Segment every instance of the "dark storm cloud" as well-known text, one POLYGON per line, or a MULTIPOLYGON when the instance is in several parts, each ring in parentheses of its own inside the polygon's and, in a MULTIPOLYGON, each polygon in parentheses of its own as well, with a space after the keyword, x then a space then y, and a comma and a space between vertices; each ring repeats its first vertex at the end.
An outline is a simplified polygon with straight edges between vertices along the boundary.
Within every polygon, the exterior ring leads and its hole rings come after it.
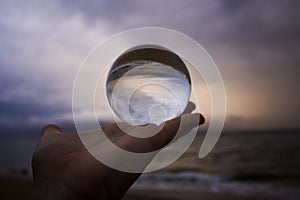
POLYGON ((243 49, 256 48, 271 51, 274 53, 282 53, 287 56, 297 50, 299 50, 300 36, 300 28, 298 21, 300 14, 298 10, 300 6, 300 2, 295 0, 279 1, 280 0, 270 1, 272 0, 262 1, 257 0, 251 1, 242 1, 236 0, 222 1, 218 0, 214 1, 176 1, 146 2, 133 0, 125 1, 98 1, 94 0, 88 2, 77 0, 73 1, 63 1, 62 5, 67 12, 74 13, 80 13, 85 19, 87 23, 92 23, 102 19, 109 22, 110 26, 119 29, 129 28, 127 26, 160 26, 172 28, 184 32, 205 43, 209 40, 212 42, 226 43, 230 45, 236 45, 239 51, 243 49), (135 21, 131 24, 130 19, 135 21))
POLYGON ((102 1, 94 0, 87 1, 77 0, 65 0, 67 1, 62 1, 60 2, 65 12, 72 14, 75 13, 73 12, 78 13, 78 12, 82 14, 87 18, 87 22, 90 23, 94 21, 96 21, 102 18, 102 19, 115 21, 117 23, 114 25, 118 25, 117 22, 119 22, 121 26, 123 21, 124 17, 132 12, 136 12, 138 8, 135 8, 135 3, 134 1, 107 0, 102 1))
MULTIPOLYGON (((233 51, 245 61, 249 64, 249 69, 253 70, 257 73, 283 73, 281 72, 289 73, 293 76, 296 69, 299 74, 299 69, 300 57, 298 56, 300 40, 300 26, 297 19, 300 19, 300 13, 298 9, 300 5, 299 1, 258 1, 242 1, 233 0, 229 1, 218 1, 218 5, 212 14, 212 18, 211 22, 221 25, 211 32, 210 42, 218 43, 219 46, 224 45, 229 47, 228 51, 233 51), (292 68, 293 71, 287 72, 286 70, 292 68), (275 69, 274 72, 270 70, 275 69)), ((204 40, 207 35, 199 36, 200 40, 204 40)), ((210 23, 209 17, 206 24, 210 23)), ((210 29, 209 25, 205 26, 210 29)))
POLYGON ((233 0, 229 1, 220 1, 220 14, 226 19, 227 29, 222 31, 220 39, 231 45, 235 45, 238 51, 247 59, 255 57, 258 57, 264 65, 267 60, 269 64, 274 63, 267 66, 271 67, 277 67, 282 68, 281 64, 292 66, 298 68, 300 61, 300 57, 298 56, 300 40, 300 26, 298 20, 300 17, 299 6, 300 8, 300 2, 292 0, 284 1, 240 1, 233 0))
POLYGON ((9 70, 4 70, 6 69, 5 66, 9 66, 2 63, 0 63, 1 72, 0 75, 0 90, 2 94, 3 92, 3 91, 11 89, 9 88, 14 88, 18 85, 21 84, 23 80, 21 79, 23 78, 19 77, 13 73, 8 71, 9 70))
POLYGON ((35 103, 27 102, 0 102, 0 134, 14 133, 18 133, 22 130, 29 130, 34 127, 37 127, 37 130, 40 130, 42 126, 48 123, 53 123, 59 119, 59 124, 66 123, 71 123, 70 119, 65 119, 61 117, 71 112, 71 108, 68 108, 64 106, 56 105, 51 106, 49 105, 41 104, 34 102, 35 103))
POLYGON ((102 20, 107 21, 111 31, 117 32, 131 28, 147 26, 160 26, 170 28, 189 33, 200 32, 203 30, 197 28, 206 22, 208 18, 201 12, 206 10, 207 6, 212 3, 209 0, 201 1, 188 0, 184 1, 176 1, 172 0, 156 1, 120 0, 105 0, 101 1, 93 0, 88 2, 77 0, 73 1, 69 0, 67 1, 62 1, 61 4, 66 12, 70 14, 80 14, 85 20, 87 24, 93 25, 102 20))
MULTIPOLYGON (((27 130, 36 126, 38 131, 46 123, 53 123, 58 121, 65 122, 72 120, 63 117, 70 113, 71 113, 71 108, 67 106, 64 102, 57 99, 58 95, 58 91, 46 82, 40 82, 35 80, 35 76, 39 74, 34 74, 33 70, 31 77, 21 72, 25 69, 14 70, 20 68, 14 65, 14 61, 10 62, 4 58, 2 53, 0 56, 0 66, 1 70, 0 77, 0 134, 11 133, 15 133, 21 130, 27 130)), ((20 67, 26 68, 29 63, 25 63, 20 67)))
MULTIPOLYGON (((273 1, 269 0, 265 1, 253 0, 255 1, 243 1, 235 0, 223 1, 219 0, 213 1, 161 1, 160 3, 145 1, 92 1, 88 3, 78 0, 74 2, 64 1, 63 7, 67 10, 71 9, 74 12, 80 13, 88 23, 92 24, 96 22, 100 19, 107 21, 111 30, 118 32, 130 28, 144 26, 160 26, 174 29, 190 35, 199 42, 213 54, 218 51, 217 47, 221 46, 239 57, 239 59, 246 63, 249 72, 255 75, 273 76, 274 75, 279 76, 285 72, 284 80, 295 79, 300 72, 298 51, 300 53, 300 27, 297 20, 300 16, 298 9, 300 5, 299 1, 294 0, 282 1, 277 0, 273 1), (212 46, 216 44, 216 48, 212 46)), ((221 59, 220 68, 225 68, 221 59)), ((216 57, 218 61, 218 54, 216 57)))
POLYGON ((71 110, 70 109, 59 105, 52 106, 41 104, 36 103, 32 104, 29 102, 0 102, 0 115, 2 116, 6 116, 9 118, 19 117, 23 119, 25 121, 27 121, 29 116, 40 117, 51 116, 60 113, 64 113, 71 110))
MULTIPOLYGON (((297 100, 299 98, 298 91, 300 68, 299 46, 300 42, 299 9, 300 5, 299 1, 267 1, 207 0, 201 1, 195 0, 177 1, 173 0, 155 1, 141 1, 137 0, 121 1, 95 1, 68 0, 43 2, 33 1, 4 1, 0 3, 0 70, 0 109, 2 122, 26 119, 35 116, 43 121, 47 116, 64 115, 70 108, 66 105, 70 104, 72 83, 77 68, 80 62, 94 45, 110 35, 130 28, 148 26, 159 26, 177 30, 191 36, 204 46, 212 55, 223 72, 226 86, 239 86, 256 84, 255 87, 265 89, 258 95, 264 95, 270 99, 270 105, 274 102, 278 103, 270 108, 269 115, 282 115, 286 117, 300 106, 297 100), (231 66, 232 63, 238 63, 241 59, 245 66, 231 66), (289 105, 283 104, 288 101, 294 101, 289 105), (226 52, 232 53, 227 58, 226 52), (282 112, 282 104, 286 111, 282 112)), ((258 91, 246 86, 250 91, 229 91, 229 99, 230 93, 247 92, 256 95, 258 91)), ((298 111, 290 120, 297 120, 298 111)))
POLYGON ((300 50, 300 27, 299 23, 300 15, 299 9, 300 5, 299 1, 290 0, 286 1, 242 1, 233 1, 220 1, 220 13, 226 21, 227 29, 221 32, 222 34, 218 41, 224 40, 227 45, 232 47, 238 57, 244 61, 247 67, 247 71, 243 76, 242 82, 245 83, 247 79, 253 83, 256 95, 264 96, 265 100, 265 107, 268 107, 269 118, 275 118, 270 123, 281 122, 277 125, 288 124, 299 127, 296 123, 300 116, 294 109, 300 106, 299 97, 299 92, 300 58, 299 54, 300 50), (283 117, 285 120, 278 120, 283 117))
POLYGON ((297 46, 300 38, 300 27, 297 19, 299 19, 300 15, 299 11, 300 2, 295 0, 279 1, 278 0, 272 1, 241 1, 232 0, 228 1, 220 1, 220 8, 221 14, 227 19, 228 25, 227 23, 228 29, 226 34, 222 33, 222 35, 232 39, 229 41, 235 41, 241 44, 256 45, 267 46, 271 48, 285 46, 297 46))

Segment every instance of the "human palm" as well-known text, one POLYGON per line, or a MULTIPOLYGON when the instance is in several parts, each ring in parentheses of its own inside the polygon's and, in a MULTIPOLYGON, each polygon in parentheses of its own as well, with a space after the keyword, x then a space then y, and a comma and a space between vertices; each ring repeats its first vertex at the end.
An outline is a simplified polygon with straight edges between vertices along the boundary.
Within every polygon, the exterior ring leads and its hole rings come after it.
MULTIPOLYGON (((78 134, 72 133, 63 133, 60 128, 54 125, 48 125, 43 130, 43 134, 34 154, 32 163, 34 180, 32 198, 33 199, 121 199, 122 197, 139 176, 139 173, 132 173, 122 172, 111 168, 103 164, 93 157, 81 142, 78 134)), ((163 127, 160 132, 153 136, 148 138, 137 138, 124 133, 115 123, 102 127, 102 129, 106 135, 113 143, 126 150, 134 152, 150 152, 162 148, 170 142, 176 134, 180 123, 180 117, 165 122, 163 127)), ((200 119, 199 125, 205 122, 204 119, 200 114, 188 114, 182 116, 189 120, 186 121, 194 121, 189 119, 196 118, 200 119)), ((192 124, 188 124, 188 129, 184 132, 187 132, 198 125, 192 124)), ((84 134, 97 134, 97 130, 81 133, 84 134)), ((151 160, 142 164, 146 167, 151 160)), ((99 144, 101 147, 101 140, 99 144)))

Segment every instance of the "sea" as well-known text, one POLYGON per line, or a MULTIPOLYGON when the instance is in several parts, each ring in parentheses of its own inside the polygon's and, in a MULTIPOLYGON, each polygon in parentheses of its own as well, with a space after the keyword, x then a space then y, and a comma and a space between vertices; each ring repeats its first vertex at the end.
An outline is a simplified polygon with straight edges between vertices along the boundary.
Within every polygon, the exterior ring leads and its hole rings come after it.
MULTIPOLYGON (((252 195, 274 199, 291 200, 296 200, 300 199, 300 131, 294 130, 266 130, 264 131, 223 131, 218 142, 209 155, 202 159, 198 159, 198 152, 203 140, 205 133, 200 132, 188 150, 175 162, 169 166, 158 171, 143 174, 136 182, 133 187, 138 188, 157 188, 163 190, 168 190, 172 189, 181 190, 192 190, 207 191, 217 193, 226 193, 244 196, 252 195)), ((7 176, 15 176, 23 178, 31 178, 31 158, 40 137, 40 134, 0 134, 0 174, 7 176)))

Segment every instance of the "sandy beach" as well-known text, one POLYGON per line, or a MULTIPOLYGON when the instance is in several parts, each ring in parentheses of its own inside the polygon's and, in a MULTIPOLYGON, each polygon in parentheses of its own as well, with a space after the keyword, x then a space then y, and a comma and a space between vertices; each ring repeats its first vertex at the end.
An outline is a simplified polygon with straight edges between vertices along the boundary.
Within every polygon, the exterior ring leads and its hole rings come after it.
MULTIPOLYGON (((260 197, 250 197, 240 196, 229 194, 215 193, 202 191, 188 190, 171 190, 149 189, 139 189, 131 188, 123 198, 123 200, 172 200, 170 199, 179 200, 214 200, 218 199, 227 200, 256 200, 267 199, 260 197)), ((30 194, 32 184, 31 180, 22 178, 4 177, 0 177, 0 200, 27 200, 30 194)))
POLYGON ((32 188, 32 184, 31 180, 23 178, 4 177, 0 177, 0 199, 3 200, 27 200, 30 194, 31 188, 32 188))
MULTIPOLYGON (((265 197, 250 196, 252 197, 241 196, 225 193, 216 193, 204 191, 190 190, 179 190, 181 189, 174 190, 148 189, 133 189, 128 191, 126 195, 124 196, 123 200, 136 200, 140 199, 147 200, 218 200, 216 199, 225 200, 262 200, 269 199, 265 197)), ((275 198, 268 198, 270 199, 274 199, 275 198)))

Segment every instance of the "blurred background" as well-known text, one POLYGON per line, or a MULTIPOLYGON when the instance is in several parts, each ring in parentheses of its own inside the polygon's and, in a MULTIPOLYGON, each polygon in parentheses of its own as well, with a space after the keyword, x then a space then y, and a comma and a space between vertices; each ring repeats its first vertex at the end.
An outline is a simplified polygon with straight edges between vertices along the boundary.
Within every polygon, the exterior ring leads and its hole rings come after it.
MULTIPOLYGON (((70 0, 60 1, 23 1, 11 0, 0 2, 0 172, 0 199, 25 199, 31 188, 31 157, 40 136, 41 128, 48 123, 58 124, 65 131, 73 131, 72 104, 72 89, 77 70, 92 48, 112 35, 128 29, 149 26, 155 26, 173 29, 188 35, 201 44, 209 53, 217 65, 223 77, 227 94, 227 116, 224 130, 219 141, 213 151, 205 158, 200 160, 197 156, 207 125, 202 128, 190 149, 177 161, 170 166, 160 171, 143 175, 131 189, 125 199, 141 198, 168 199, 300 199, 300 101, 299 84, 300 66, 300 48, 299 1, 294 0, 281 1, 277 0, 253 1, 223 0, 184 0, 142 1, 136 0, 88 1, 70 0)), ((112 120, 105 106, 100 106, 101 114, 99 119, 103 124, 112 120)), ((209 119, 209 112, 204 109, 204 116, 209 119)), ((82 116, 88 118, 85 113, 82 109, 82 116)))

